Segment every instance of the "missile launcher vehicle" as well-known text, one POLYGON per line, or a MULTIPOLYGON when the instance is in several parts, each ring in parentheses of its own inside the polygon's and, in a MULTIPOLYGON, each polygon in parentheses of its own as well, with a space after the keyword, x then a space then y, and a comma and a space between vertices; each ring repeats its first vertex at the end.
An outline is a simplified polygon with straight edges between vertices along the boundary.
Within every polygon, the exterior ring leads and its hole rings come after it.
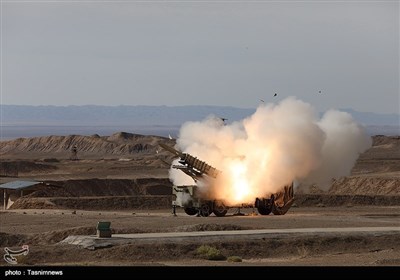
POLYGON ((256 197, 254 203, 244 203, 232 205, 227 204, 225 201, 216 199, 208 199, 203 196, 199 190, 198 184, 199 180, 209 178, 216 179, 221 171, 206 163, 187 153, 183 153, 167 145, 161 143, 160 146, 167 151, 173 154, 179 158, 179 164, 172 165, 172 168, 180 170, 193 179, 195 183, 194 185, 187 185, 173 186, 173 194, 175 198, 172 203, 174 215, 176 206, 184 208, 185 213, 189 215, 196 215, 206 217, 212 214, 219 217, 225 216, 230 208, 238 208, 240 213, 240 208, 257 208, 259 214, 268 216, 271 212, 275 215, 285 215, 294 202, 293 186, 293 182, 289 185, 283 186, 280 191, 267 197, 256 197))

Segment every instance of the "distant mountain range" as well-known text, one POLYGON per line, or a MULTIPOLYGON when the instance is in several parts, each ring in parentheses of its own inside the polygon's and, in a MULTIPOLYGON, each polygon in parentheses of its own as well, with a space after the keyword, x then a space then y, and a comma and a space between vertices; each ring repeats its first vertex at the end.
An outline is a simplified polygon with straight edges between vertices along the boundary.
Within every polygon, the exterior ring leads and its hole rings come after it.
MULTIPOLYGON (((117 129, 109 132, 121 131, 125 128, 140 128, 144 131, 163 131, 162 135, 169 135, 164 131, 172 131, 176 133, 180 126, 187 121, 198 121, 203 119, 212 114, 218 117, 227 119, 227 123, 240 120, 251 115, 255 112, 256 108, 241 108, 218 106, 126 106, 99 106, 95 105, 73 106, 38 106, 16 105, 1 105, 1 124, 2 128, 7 127, 12 130, 18 127, 48 126, 59 127, 73 126, 74 127, 92 126, 113 127, 117 129)), ((380 114, 369 112, 359 112, 352 109, 343 109, 340 111, 345 111, 351 114, 357 122, 369 128, 370 134, 398 135, 400 124, 400 114, 380 114)), ((4 137, 24 136, 17 133, 9 136, 5 135, 4 137)))
MULTIPOLYGON (((187 121, 201 120, 211 114, 220 117, 228 119, 229 122, 240 120, 254 113, 255 109, 215 106, 176 106, 172 107, 166 106, 99 106, 95 105, 73 106, 38 106, 16 105, 2 105, 1 108, 2 123, 6 125, 26 125, 30 124, 41 125, 90 125, 94 124, 99 125, 125 124, 148 125, 180 125, 187 121)), ((400 121, 400 114, 380 114, 368 112, 359 112, 352 109, 341 109, 351 114, 359 123, 366 125, 381 125, 398 126, 400 121)))
POLYGON ((180 125, 187 121, 201 120, 211 114, 225 118, 231 121, 239 120, 252 114, 256 109, 245 109, 230 107, 206 106, 179 106, 175 107, 161 106, 99 106, 95 105, 73 106, 36 106, 14 105, 2 105, 2 123, 8 125, 26 125, 30 124, 41 125, 121 125, 125 124, 134 125, 158 125, 163 126, 176 125, 180 125))

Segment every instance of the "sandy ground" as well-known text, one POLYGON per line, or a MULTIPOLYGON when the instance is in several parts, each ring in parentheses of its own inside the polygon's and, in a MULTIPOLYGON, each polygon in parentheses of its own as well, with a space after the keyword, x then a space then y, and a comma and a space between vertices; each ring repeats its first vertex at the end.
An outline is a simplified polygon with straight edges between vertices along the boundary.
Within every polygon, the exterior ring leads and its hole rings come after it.
POLYGON ((177 216, 173 216, 169 209, 162 210, 130 211, 79 211, 73 212, 66 210, 16 210, 0 212, 2 239, 1 247, 19 248, 22 244, 29 244, 30 253, 21 260, 26 265, 114 265, 130 266, 134 265, 181 266, 219 266, 232 265, 236 266, 295 265, 320 266, 351 266, 400 265, 400 234, 388 234, 370 235, 350 234, 346 235, 336 234, 325 237, 296 237, 271 239, 256 241, 239 241, 199 242, 187 242, 180 244, 134 245, 122 245, 95 250, 89 250, 70 245, 62 245, 58 243, 69 235, 94 234, 97 221, 110 221, 114 233, 203 231, 209 230, 305 228, 364 227, 400 227, 400 206, 394 207, 354 207, 344 208, 332 207, 316 208, 308 207, 302 208, 298 207, 292 208, 285 216, 251 216, 251 209, 242 210, 243 216, 236 216, 232 208, 225 218, 212 217, 198 217, 188 216, 178 209, 177 216), (213 261, 204 259, 196 253, 198 248, 203 245, 210 245, 220 250, 225 257, 238 256, 243 262, 213 261))
MULTIPOLYGON (((25 203, 16 203, 21 209, 0 210, 0 253, 7 247, 17 251, 24 244, 29 245, 29 255, 18 257, 18 265, 37 266, 53 265, 60 266, 206 266, 249 266, 253 267, 298 266, 400 266, 400 235, 391 233, 379 234, 334 234, 327 236, 298 236, 270 238, 259 240, 225 240, 201 242, 185 242, 174 244, 131 244, 93 250, 58 243, 71 235, 95 235, 98 221, 110 221, 113 234, 157 232, 174 232, 261 229, 360 227, 400 227, 400 207, 398 203, 400 192, 400 137, 375 136, 373 147, 361 155, 352 171, 351 175, 335 182, 323 201, 310 197, 303 197, 301 202, 284 216, 251 216, 252 209, 242 209, 243 216, 234 215, 236 209, 230 209, 226 217, 202 217, 188 216, 179 208, 176 216, 172 215, 171 210, 161 203, 155 209, 149 206, 139 208, 133 203, 128 207, 112 204, 119 202, 120 196, 141 198, 162 195, 171 188, 170 184, 160 182, 168 178, 168 164, 163 163, 172 159, 165 151, 156 155, 158 138, 140 140, 149 147, 147 151, 138 153, 131 149, 139 140, 126 139, 118 134, 116 138, 104 139, 76 137, 60 140, 49 137, 0 143, 0 150, 2 158, 0 183, 16 180, 29 179, 53 181, 62 188, 55 191, 44 190, 27 196, 25 203), (68 209, 62 203, 51 209, 43 209, 38 200, 51 200, 64 193, 63 199, 74 201, 68 209), (197 250, 205 244, 218 250, 225 260, 206 260, 197 250), (80 140, 79 161, 70 161, 66 139, 69 146, 80 140), (341 203, 340 195, 356 196, 369 195, 358 204, 353 201, 341 203), (229 262, 230 258, 235 256, 242 262, 229 262), (99 202, 90 208, 88 200, 99 202), (98 198, 108 196, 107 203, 98 198), (375 201, 373 205, 368 201, 375 201)), ((0 267, 11 267, 1 258, 0 267)))

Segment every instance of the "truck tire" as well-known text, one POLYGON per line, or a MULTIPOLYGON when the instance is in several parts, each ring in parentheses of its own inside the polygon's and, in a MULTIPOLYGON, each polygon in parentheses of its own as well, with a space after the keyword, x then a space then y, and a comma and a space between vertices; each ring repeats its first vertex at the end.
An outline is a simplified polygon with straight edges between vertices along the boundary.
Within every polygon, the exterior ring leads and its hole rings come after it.
POLYGON ((275 205, 273 206, 272 213, 275 215, 283 215, 287 213, 287 212, 290 208, 294 202, 294 200, 292 197, 290 200, 286 202, 283 206, 279 206, 275 205))
POLYGON ((225 216, 228 211, 228 208, 221 202, 215 202, 214 205, 213 209, 213 213, 216 215, 214 216, 221 217, 225 216))
POLYGON ((259 214, 264 215, 268 215, 270 214, 272 209, 261 206, 257 207, 257 209, 259 213, 259 214))
POLYGON ((200 210, 200 215, 204 217, 208 217, 213 211, 212 210, 211 204, 209 203, 205 203, 201 205, 200 210))
POLYGON ((275 215, 282 215, 287 214, 285 213, 289 210, 288 209, 282 210, 284 209, 275 208, 274 206, 274 210, 273 208, 272 213, 275 215))
POLYGON ((184 210, 186 214, 192 216, 197 214, 198 212, 195 208, 189 207, 185 207, 184 210))

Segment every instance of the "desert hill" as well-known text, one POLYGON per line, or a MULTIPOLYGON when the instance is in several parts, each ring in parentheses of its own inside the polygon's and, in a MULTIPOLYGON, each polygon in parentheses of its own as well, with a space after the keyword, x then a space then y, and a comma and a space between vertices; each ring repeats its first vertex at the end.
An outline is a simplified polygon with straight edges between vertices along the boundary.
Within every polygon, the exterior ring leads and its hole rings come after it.
POLYGON ((159 136, 152 136, 135 134, 124 132, 119 132, 108 136, 100 136, 96 134, 89 136, 78 135, 60 136, 52 136, 25 138, 19 138, 14 140, 4 141, 0 142, 0 155, 4 158, 27 158, 54 157, 69 158, 73 147, 76 147, 78 155, 83 158, 92 158, 115 157, 135 155, 140 153, 149 154, 154 154, 158 148, 158 142, 164 142, 173 146, 175 142, 167 138, 159 136))
MULTIPOLYGON (((168 207, 171 203, 171 183, 168 178, 168 171, 174 156, 159 147, 158 143, 165 143, 171 146, 175 145, 175 140, 158 136, 148 136, 123 132, 119 132, 108 136, 93 135, 89 136, 76 135, 23 138, 0 142, 0 182, 29 179, 43 181, 59 187, 55 188, 41 188, 29 195, 17 200, 12 208, 46 208, 63 207, 79 209, 104 209, 168 207), (76 145, 79 160, 70 160, 71 150, 76 145)), ((296 198, 298 205, 323 205, 371 204, 398 205, 400 195, 400 136, 375 135, 372 147, 360 155, 350 175, 333 181, 330 191, 323 193, 316 191, 309 195, 297 191, 296 198)))
POLYGON ((350 194, 357 195, 400 195, 400 136, 391 136, 377 135, 372 137, 373 142, 372 147, 360 155, 354 167, 353 168, 350 176, 343 177, 333 182, 329 192, 330 194, 341 195, 346 195, 350 194))

